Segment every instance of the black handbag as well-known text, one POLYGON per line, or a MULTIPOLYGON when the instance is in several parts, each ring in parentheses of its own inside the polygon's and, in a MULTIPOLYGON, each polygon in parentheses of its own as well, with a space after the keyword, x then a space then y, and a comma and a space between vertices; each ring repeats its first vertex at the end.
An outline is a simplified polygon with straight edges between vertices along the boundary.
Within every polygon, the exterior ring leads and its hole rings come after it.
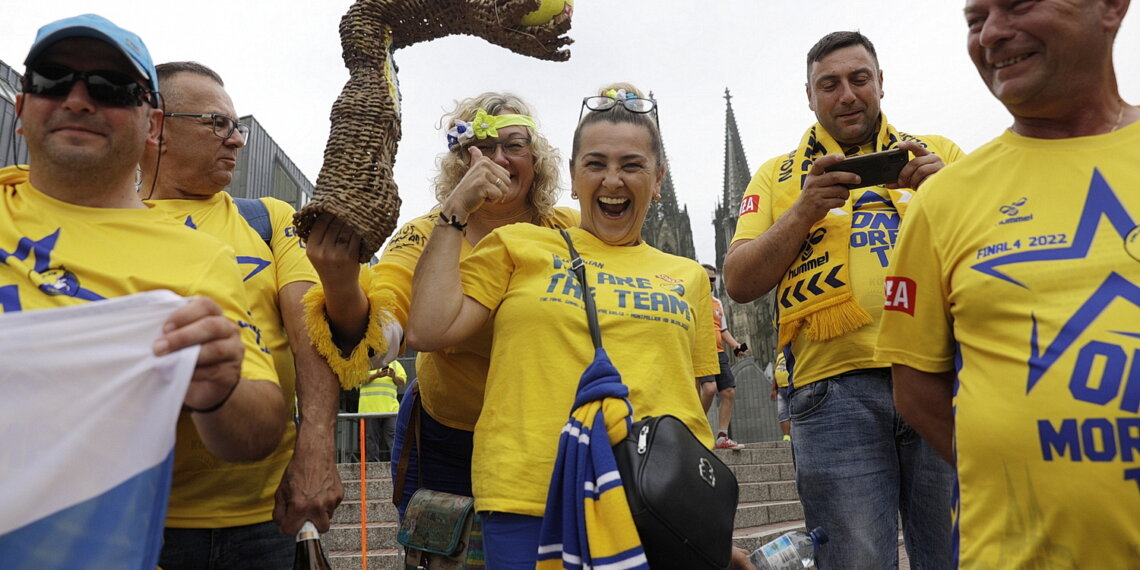
POLYGON ((628 437, 614 446, 614 453, 636 526, 651 569, 727 568, 731 558, 733 529, 738 497, 738 484, 732 471, 697 439, 682 421, 670 415, 643 418, 634 424, 628 437))
MULTIPOLYGON (((732 550, 732 536, 738 498, 738 484, 732 471, 689 430, 682 421, 670 415, 643 418, 634 423, 628 436, 614 446, 614 454, 636 527, 650 566, 655 569, 723 569, 729 566, 732 550)), ((583 298, 594 345, 600 348, 601 340, 594 301, 585 278, 584 264, 577 252, 568 233, 560 230, 569 247, 572 267, 584 292, 583 298)))

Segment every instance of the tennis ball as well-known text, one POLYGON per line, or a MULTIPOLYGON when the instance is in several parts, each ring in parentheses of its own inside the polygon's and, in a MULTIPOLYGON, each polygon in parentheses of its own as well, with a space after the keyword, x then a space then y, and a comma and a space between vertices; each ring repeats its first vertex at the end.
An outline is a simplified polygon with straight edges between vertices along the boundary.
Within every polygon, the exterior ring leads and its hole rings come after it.
POLYGON ((536 26, 546 24, 559 14, 563 13, 572 14, 573 8, 573 0, 542 0, 540 7, 536 10, 525 15, 520 19, 520 24, 526 26, 536 26))

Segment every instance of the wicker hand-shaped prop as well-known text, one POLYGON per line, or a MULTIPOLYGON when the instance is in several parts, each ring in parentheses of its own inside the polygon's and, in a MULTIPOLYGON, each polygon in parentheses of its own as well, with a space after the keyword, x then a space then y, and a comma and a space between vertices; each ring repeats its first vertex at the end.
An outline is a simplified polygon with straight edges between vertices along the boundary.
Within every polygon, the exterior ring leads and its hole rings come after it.
POLYGON ((331 213, 353 228, 361 238, 360 262, 366 262, 394 230, 401 201, 392 175, 401 129, 395 75, 390 58, 391 51, 423 41, 456 34, 474 35, 520 54, 547 60, 564 61, 570 57, 566 47, 573 41, 564 35, 569 30, 571 13, 568 8, 543 25, 531 26, 520 25, 523 17, 541 7, 541 0, 357 0, 341 20, 340 31, 344 62, 351 75, 332 108, 330 133, 312 201, 295 215, 298 234, 307 239, 313 223, 321 213, 331 213))

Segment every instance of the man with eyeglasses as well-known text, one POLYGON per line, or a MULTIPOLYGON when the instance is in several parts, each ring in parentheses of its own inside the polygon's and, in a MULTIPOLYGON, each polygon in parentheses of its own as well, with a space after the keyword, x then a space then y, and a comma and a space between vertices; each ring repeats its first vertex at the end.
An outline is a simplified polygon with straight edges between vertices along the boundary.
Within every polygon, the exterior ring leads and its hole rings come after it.
MULTIPOLYGON (((152 350, 158 356, 200 344, 196 365, 178 422, 173 467, 175 481, 190 474, 194 457, 213 456, 229 461, 256 461, 270 454, 281 438, 285 407, 271 362, 252 330, 243 326, 248 310, 239 270, 226 246, 214 238, 191 230, 144 205, 136 190, 136 169, 145 148, 157 145, 162 125, 156 72, 142 39, 99 16, 89 14, 57 21, 41 28, 25 62, 27 69, 15 107, 33 166, 14 166, 0 170, 0 313, 69 306, 163 288, 193 299, 170 317, 152 350)), ((112 373, 93 365, 89 383, 95 388, 112 373)), ((102 530, 97 524, 71 530, 96 537, 102 530)), ((41 554, 56 561, 57 552, 47 552, 68 542, 58 539, 41 554)), ((159 543, 145 535, 130 537, 134 545, 159 543)), ((76 457, 70 468, 84 470, 83 457, 76 457)), ((27 567, 43 567, 41 563, 29 562, 27 567)))
MULTIPOLYGON (((718 404, 718 418, 715 447, 719 449, 741 449, 745 447, 729 437, 729 427, 733 416, 735 393, 735 378, 729 365, 729 360, 724 348, 726 344, 730 345, 737 359, 747 353, 747 346, 737 341, 727 328, 723 306, 719 299, 714 294, 711 298, 713 306, 712 314, 716 333, 716 342, 720 371, 716 375, 701 377, 698 384, 700 398, 706 415, 716 397, 718 404)), ((701 264, 708 274, 711 290, 716 291, 717 271, 715 265, 701 264)))
POLYGON ((269 198, 251 202, 261 207, 270 220, 268 236, 259 235, 224 188, 231 183, 238 153, 245 144, 250 129, 237 121, 235 109, 219 74, 196 62, 176 62, 157 65, 158 81, 166 103, 167 123, 159 146, 149 148, 143 158, 143 193, 156 208, 188 226, 218 238, 233 247, 250 301, 252 320, 273 357, 283 393, 290 408, 297 393, 302 407, 300 429, 294 427, 293 412, 280 416, 286 434, 273 454, 258 463, 238 465, 217 460, 204 462, 172 497, 160 565, 168 570, 251 564, 267 569, 292 567, 295 535, 306 520, 312 520, 322 533, 328 529, 331 516, 344 494, 335 466, 334 416, 340 384, 324 359, 314 350, 303 322, 301 299, 318 278, 293 229, 294 208, 280 200, 269 198))
POLYGON ((823 527, 832 539, 819 550, 819 568, 870 569, 897 566, 898 519, 900 514, 910 563, 921 568, 951 568, 950 504, 954 473, 894 410, 890 364, 874 359, 874 343, 883 306, 883 286, 898 227, 914 191, 945 165, 963 156, 961 150, 945 137, 903 133, 890 124, 881 110, 883 75, 872 43, 859 32, 834 32, 821 39, 808 53, 806 95, 818 121, 807 130, 794 150, 769 160, 759 168, 745 192, 734 237, 723 266, 727 293, 738 302, 751 302, 775 288, 779 313, 779 349, 784 349, 790 374, 788 401, 796 460, 797 484, 808 528, 823 527), (846 161, 888 149, 903 149, 905 165, 884 184, 863 180, 859 174, 836 170, 846 161))

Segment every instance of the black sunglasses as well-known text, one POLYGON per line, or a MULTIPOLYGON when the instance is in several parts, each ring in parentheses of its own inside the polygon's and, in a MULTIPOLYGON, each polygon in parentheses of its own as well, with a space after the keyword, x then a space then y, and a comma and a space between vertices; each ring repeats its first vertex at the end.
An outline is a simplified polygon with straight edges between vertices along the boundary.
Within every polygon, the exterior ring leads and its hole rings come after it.
POLYGON ((633 97, 617 98, 606 95, 584 97, 580 112, 579 121, 580 123, 586 109, 591 111, 600 112, 608 111, 620 104, 627 110, 633 113, 640 114, 652 113, 655 120, 659 125, 656 109, 657 105, 655 99, 633 97))
POLYGON ((139 84, 134 77, 121 72, 106 70, 78 71, 59 65, 43 65, 30 70, 23 80, 23 92, 28 94, 51 97, 65 97, 69 95, 75 83, 83 80, 92 99, 101 103, 118 106, 141 106, 145 100, 153 103, 153 99, 147 97, 149 92, 147 88, 139 84))

